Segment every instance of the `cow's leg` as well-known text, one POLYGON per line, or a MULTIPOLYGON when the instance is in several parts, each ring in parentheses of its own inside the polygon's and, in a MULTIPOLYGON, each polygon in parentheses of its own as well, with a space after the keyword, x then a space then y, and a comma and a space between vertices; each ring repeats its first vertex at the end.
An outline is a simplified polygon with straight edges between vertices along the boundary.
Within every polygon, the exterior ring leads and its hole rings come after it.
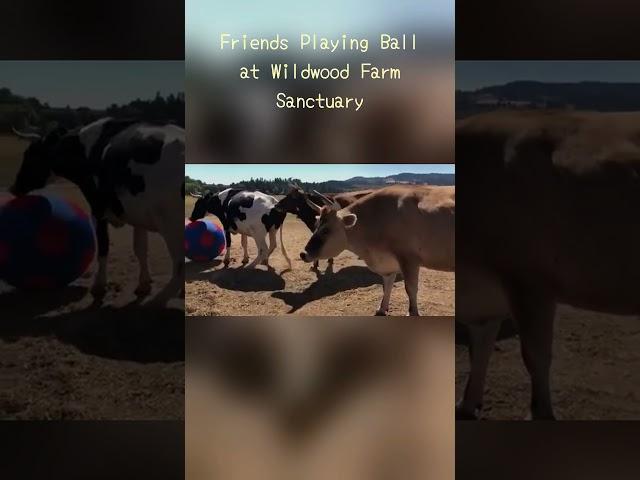
POLYGON ((490 358, 501 323, 500 319, 479 325, 475 324, 468 325, 469 335, 469 346, 470 372, 467 381, 462 399, 456 407, 456 419, 464 420, 477 419, 481 411, 487 370, 490 358))
POLYGON ((333 266, 334 260, 333 258, 329 258, 327 262, 327 269, 326 267, 325 273, 333 273, 333 266))
POLYGON ((148 266, 148 231, 139 227, 134 227, 133 240, 134 252, 137 258, 139 265, 139 279, 135 294, 139 296, 144 296, 150 293, 151 289, 151 278, 148 266))
POLYGON ((554 416, 551 399, 550 386, 550 371, 552 355, 553 326, 555 313, 555 300, 544 294, 536 293, 530 289, 523 289, 516 292, 510 292, 509 298, 514 319, 518 328, 521 344, 521 351, 524 362, 531 378, 531 418, 553 420, 554 416))
POLYGON ((153 301, 154 304, 164 304, 170 299, 178 296, 184 288, 184 262, 183 229, 179 228, 182 220, 180 218, 176 219, 167 218, 163 220, 158 229, 159 233, 163 238, 172 260, 172 277, 165 287, 156 295, 153 301))
POLYGON ((249 262, 247 239, 247 235, 243 234, 241 234, 241 244, 243 249, 243 253, 242 264, 245 265, 249 262))
POLYGON ((389 306, 390 298, 394 282, 396 277, 396 273, 391 273, 393 274, 383 275, 383 297, 379 308, 376 312, 376 315, 381 315, 383 316, 387 314, 389 306))
POLYGON ((246 268, 255 268, 259 264, 263 262, 267 257, 268 248, 266 240, 266 232, 262 232, 264 233, 254 235, 254 239, 258 250, 258 254, 254 261, 249 264, 246 268))
POLYGON ((223 262, 225 267, 229 267, 228 266, 230 262, 231 246, 231 234, 228 228, 225 228, 226 248, 225 256, 223 262))
POLYGON ((109 250, 109 243, 108 224, 105 219, 94 219, 98 252, 98 269, 91 291, 94 296, 99 297, 105 296, 104 295, 107 283, 107 261, 109 250))
POLYGON ((269 245, 266 257, 262 263, 268 267, 269 267, 269 260, 270 256, 276 248, 277 246, 277 240, 276 235, 277 229, 273 228, 268 232, 269 238, 269 245))
POLYGON ((419 316, 417 300, 417 296, 419 280, 419 265, 417 262, 403 261, 400 266, 404 279, 405 288, 409 301, 409 309, 408 316, 419 316))

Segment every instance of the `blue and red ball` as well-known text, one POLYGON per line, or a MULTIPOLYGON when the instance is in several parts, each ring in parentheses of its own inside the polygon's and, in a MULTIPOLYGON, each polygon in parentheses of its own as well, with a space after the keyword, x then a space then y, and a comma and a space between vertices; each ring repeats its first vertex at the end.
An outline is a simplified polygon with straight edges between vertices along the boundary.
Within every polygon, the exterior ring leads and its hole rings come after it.
POLYGON ((63 287, 80 277, 88 268, 95 255, 95 243, 94 230, 88 215, 78 206, 66 200, 51 196, 27 195, 11 199, 0 206, 0 278, 16 288, 31 289, 49 289, 63 287))
POLYGON ((214 259, 223 253, 226 247, 226 241, 224 232, 222 228, 212 221, 208 219, 201 219, 191 222, 185 222, 185 235, 184 239, 185 249, 185 256, 193 261, 200 262, 206 262, 214 259))

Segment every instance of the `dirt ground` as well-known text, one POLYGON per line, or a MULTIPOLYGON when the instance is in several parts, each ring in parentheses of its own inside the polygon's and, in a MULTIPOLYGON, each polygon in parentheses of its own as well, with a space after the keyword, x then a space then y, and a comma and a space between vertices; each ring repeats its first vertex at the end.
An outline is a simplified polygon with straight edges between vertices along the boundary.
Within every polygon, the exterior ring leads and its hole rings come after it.
MULTIPOLYGON (((226 270, 219 258, 210 263, 187 262, 185 278, 186 284, 186 315, 274 315, 289 314, 322 316, 365 315, 374 314, 379 305, 382 295, 382 282, 380 276, 370 271, 356 255, 347 251, 342 252, 334 261, 333 274, 326 271, 327 261, 320 261, 320 274, 310 271, 310 266, 298 257, 312 234, 301 221, 291 214, 285 219, 283 237, 286 250, 292 262, 292 270, 286 272, 287 264, 281 252, 278 232, 278 249, 270 256, 270 264, 275 270, 269 271, 266 266, 259 266, 254 270, 242 269, 242 250, 239 235, 232 235, 231 254, 233 261, 226 270)), ((423 269, 420 274, 418 300, 420 315, 437 316, 449 316, 454 314, 454 274, 423 269)), ((408 301, 400 274, 393 288, 389 315, 407 315, 408 301)), ((251 260, 258 254, 254 240, 249 238, 249 255, 251 260)), ((193 198, 187 197, 184 216, 190 216, 194 202, 193 198)))
MULTIPOLYGON (((556 316, 551 383, 556 418, 567 420, 640 420, 640 319, 633 317, 623 317, 584 311, 561 305, 556 316)), ((525 418, 529 410, 530 380, 520 355, 519 339, 514 338, 500 341, 492 356, 487 380, 483 418, 506 420, 525 418)), ((469 367, 466 347, 456 345, 456 398, 461 398, 469 367)))
MULTIPOLYGON (((149 263, 155 286, 150 297, 137 298, 134 293, 137 282, 138 266, 132 250, 132 228, 111 229, 111 247, 108 268, 109 282, 106 296, 100 301, 95 301, 89 290, 96 267, 95 261, 86 274, 63 290, 39 293, 16 291, 0 281, 0 419, 182 419, 184 414, 184 312, 182 299, 172 300, 165 308, 151 307, 145 304, 169 279, 172 270, 169 257, 161 237, 151 233, 149 240, 149 263)), ((17 170, 25 144, 6 137, 0 137, 0 197, 7 198, 6 188, 12 181, 17 170)), ((79 191, 68 183, 59 182, 47 187, 47 191, 70 199, 87 208, 79 191)))

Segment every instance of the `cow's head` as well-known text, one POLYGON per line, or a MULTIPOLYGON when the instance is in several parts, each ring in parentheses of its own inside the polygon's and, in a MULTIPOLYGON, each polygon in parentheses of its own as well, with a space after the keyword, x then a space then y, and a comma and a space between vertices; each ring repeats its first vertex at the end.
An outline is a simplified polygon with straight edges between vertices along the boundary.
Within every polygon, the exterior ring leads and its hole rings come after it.
POLYGON ((296 214, 300 219, 311 231, 315 230, 318 217, 318 212, 312 207, 310 205, 307 200, 314 202, 318 197, 304 193, 297 205, 298 207, 296 214))
POLYGON ((288 194, 278 202, 278 207, 286 212, 297 216, 307 225, 309 229, 314 230, 316 221, 316 212, 308 205, 306 201, 309 197, 299 186, 292 185, 288 194))
POLYGON ((220 197, 216 194, 207 192, 203 195, 199 194, 192 194, 191 196, 195 197, 196 201, 190 217, 189 216, 190 221, 195 221, 203 218, 209 213, 217 216, 223 222, 225 218, 225 215, 220 197))
POLYGON ((312 236, 305 247, 304 251, 300 253, 301 259, 306 262, 310 262, 320 259, 325 259, 334 257, 347 248, 348 244, 347 235, 347 230, 356 225, 357 220, 357 216, 346 209, 341 210, 339 205, 324 196, 321 196, 327 205, 321 207, 309 200, 307 200, 308 205, 318 213, 316 228, 312 236))
POLYGON ((207 193, 203 195, 199 193, 191 193, 190 196, 196 198, 196 201, 189 219, 192 222, 205 217, 208 211, 208 204, 211 199, 211 193, 207 193))
POLYGON ((34 133, 30 133, 20 132, 14 129, 14 133, 18 136, 31 142, 23 154, 23 160, 14 182, 10 188, 10 192, 17 196, 26 194, 33 190, 43 188, 53 174, 52 165, 54 149, 66 131, 63 129, 56 129, 45 135, 34 133))
POLYGON ((296 185, 291 185, 291 190, 278 204, 278 206, 288 213, 296 215, 311 231, 315 231, 318 213, 308 202, 308 201, 320 203, 324 201, 317 192, 313 194, 308 194, 301 188, 296 185))

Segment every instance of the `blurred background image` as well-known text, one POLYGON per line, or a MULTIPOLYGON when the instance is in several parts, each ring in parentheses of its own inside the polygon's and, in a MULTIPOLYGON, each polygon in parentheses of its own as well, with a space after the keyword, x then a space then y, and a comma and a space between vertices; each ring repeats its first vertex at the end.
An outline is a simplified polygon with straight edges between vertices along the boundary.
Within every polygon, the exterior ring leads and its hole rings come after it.
MULTIPOLYGON (((53 152, 65 152, 63 142, 75 142, 79 137, 69 132, 110 117, 113 125, 143 122, 174 129, 184 126, 184 62, 152 62, 106 61, 0 61, 0 318, 0 419, 179 419, 183 417, 184 301, 178 294, 164 302, 156 301, 173 276, 172 260, 162 235, 151 231, 141 257, 132 225, 110 228, 108 259, 105 264, 105 283, 96 289, 100 254, 90 205, 76 178, 85 178, 92 164, 88 158, 74 164, 86 152, 82 147, 54 157, 61 163, 53 169, 53 152), (139 259, 146 258, 151 281, 145 286, 139 259), (10 189, 22 183, 37 187, 29 192, 10 189)), ((180 179, 179 177, 174 199, 179 217, 174 232, 182 242, 180 179)), ((183 160, 176 156, 178 177, 183 170, 183 160)), ((99 144, 97 135, 88 139, 88 144, 99 144)), ((101 136, 113 139, 105 129, 101 136)))
MULTIPOLYGON (((507 301, 502 291, 517 291, 524 275, 530 300, 541 287, 559 299, 552 331, 551 396, 558 418, 576 420, 628 420, 640 418, 640 331, 637 300, 638 268, 640 142, 640 62, 594 61, 465 61, 456 63, 456 146, 460 212, 456 226, 457 236, 456 312, 459 321, 473 317, 489 323, 504 320, 496 348, 492 346, 483 407, 484 419, 525 419, 531 393, 529 378, 540 356, 529 353, 529 372, 521 356, 520 337, 508 313, 496 316, 495 305, 507 301), (503 283, 499 289, 494 288, 496 278, 503 283)), ((456 388, 460 399, 470 374, 467 323, 456 324, 456 388)), ((544 306, 544 294, 534 303, 544 306)), ((545 316, 535 319, 540 326, 545 316)))
POLYGON ((445 0, 387 2, 335 1, 302 4, 286 0, 267 4, 251 2, 217 8, 216 4, 202 0, 191 0, 186 3, 186 44, 188 99, 187 111, 190 151, 187 163, 390 163, 451 163, 453 126, 453 2, 445 0), (270 63, 341 67, 351 63, 351 78, 347 80, 271 80, 270 63), (278 109, 275 105, 278 91, 294 97, 314 97, 321 93, 326 96, 366 97, 362 110, 278 109), (339 40, 344 33, 350 38, 368 38, 369 51, 339 50, 333 53, 317 50, 299 50, 299 37, 302 32, 339 40), (272 39, 279 35, 289 39, 289 49, 285 51, 220 50, 220 35, 222 31, 240 39, 243 33, 251 37, 272 39), (396 36, 416 33, 417 47, 415 51, 379 51, 378 44, 381 32, 396 36), (383 80, 359 79, 361 62, 401 69, 401 80, 383 80), (239 67, 255 64, 261 69, 260 80, 240 80, 239 67))
POLYGON ((321 479, 331 478, 366 479, 454 479, 453 362, 453 323, 448 318, 432 318, 427 322, 401 318, 379 319, 351 317, 347 318, 288 318, 234 317, 205 318, 189 317, 187 323, 186 409, 186 478, 193 480, 212 478, 263 480, 290 478, 321 479))

